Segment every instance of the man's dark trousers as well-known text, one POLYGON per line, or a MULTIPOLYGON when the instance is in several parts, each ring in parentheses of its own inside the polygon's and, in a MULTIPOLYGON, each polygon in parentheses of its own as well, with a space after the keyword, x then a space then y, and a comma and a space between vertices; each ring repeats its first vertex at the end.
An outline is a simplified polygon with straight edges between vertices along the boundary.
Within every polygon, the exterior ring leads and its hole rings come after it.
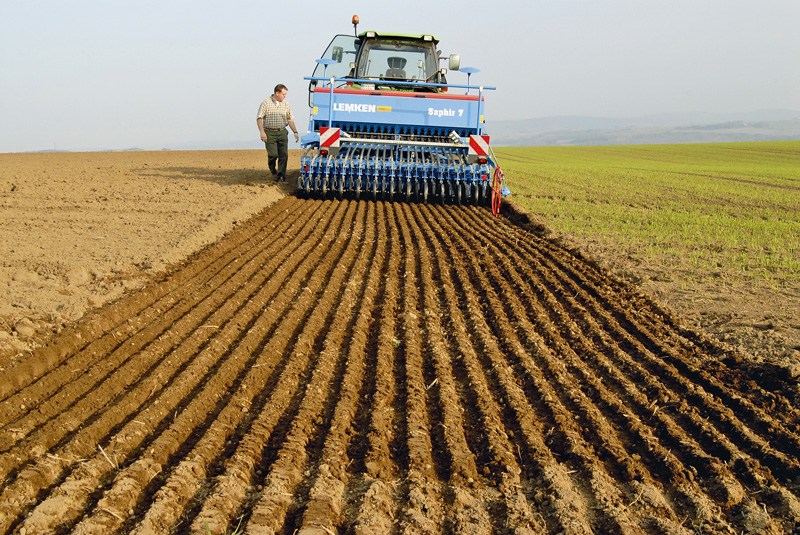
POLYGON ((288 159, 288 131, 284 128, 279 130, 265 129, 267 140, 265 144, 268 155, 268 164, 271 172, 281 178, 285 178, 288 159))

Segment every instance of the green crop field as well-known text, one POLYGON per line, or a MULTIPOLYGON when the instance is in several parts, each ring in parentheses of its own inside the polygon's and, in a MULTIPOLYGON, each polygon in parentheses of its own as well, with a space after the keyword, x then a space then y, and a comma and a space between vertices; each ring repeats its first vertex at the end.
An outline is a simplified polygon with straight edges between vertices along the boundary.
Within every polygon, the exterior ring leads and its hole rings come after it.
POLYGON ((800 141, 776 142, 666 145, 499 148, 496 152, 515 203, 546 219, 549 227, 558 234, 570 235, 611 251, 633 256, 660 267, 666 277, 680 276, 688 281, 701 281, 710 277, 722 277, 759 285, 777 285, 797 282, 800 277, 800 141))

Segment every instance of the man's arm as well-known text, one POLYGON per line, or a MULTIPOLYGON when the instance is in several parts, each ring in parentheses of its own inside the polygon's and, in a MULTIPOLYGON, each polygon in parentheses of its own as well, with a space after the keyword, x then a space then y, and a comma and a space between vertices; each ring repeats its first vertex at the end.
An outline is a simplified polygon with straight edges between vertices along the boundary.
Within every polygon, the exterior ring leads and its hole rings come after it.
POLYGON ((260 137, 263 142, 267 142, 267 137, 266 133, 263 128, 263 121, 261 117, 257 117, 257 123, 260 134, 260 137))
POLYGON ((296 126, 295 125, 293 118, 288 120, 288 124, 293 132, 295 137, 295 141, 298 142, 299 140, 299 134, 296 126))

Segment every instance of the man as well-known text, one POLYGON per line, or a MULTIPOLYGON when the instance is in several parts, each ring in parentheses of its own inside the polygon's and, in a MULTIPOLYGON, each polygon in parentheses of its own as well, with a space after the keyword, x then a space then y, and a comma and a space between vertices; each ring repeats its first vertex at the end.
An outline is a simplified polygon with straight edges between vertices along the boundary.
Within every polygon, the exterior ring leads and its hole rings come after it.
POLYGON ((274 89, 274 93, 261 103, 257 117, 257 123, 261 139, 265 144, 268 155, 268 164, 271 172, 278 182, 286 182, 286 170, 288 159, 288 134, 285 128, 288 123, 294 134, 295 142, 299 142, 299 135, 293 119, 289 103, 285 100, 288 90, 284 84, 278 84, 274 89))

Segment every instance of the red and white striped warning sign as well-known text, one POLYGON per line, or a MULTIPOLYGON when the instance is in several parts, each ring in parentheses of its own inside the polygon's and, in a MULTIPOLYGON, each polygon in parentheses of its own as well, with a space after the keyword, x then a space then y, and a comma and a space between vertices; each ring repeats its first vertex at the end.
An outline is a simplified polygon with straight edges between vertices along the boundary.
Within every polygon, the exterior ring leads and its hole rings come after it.
POLYGON ((486 135, 470 135, 469 143, 469 147, 468 154, 475 156, 487 156, 489 151, 489 144, 490 136, 486 135))
POLYGON ((340 129, 332 127, 320 127, 320 147, 339 147, 340 135, 340 129))

